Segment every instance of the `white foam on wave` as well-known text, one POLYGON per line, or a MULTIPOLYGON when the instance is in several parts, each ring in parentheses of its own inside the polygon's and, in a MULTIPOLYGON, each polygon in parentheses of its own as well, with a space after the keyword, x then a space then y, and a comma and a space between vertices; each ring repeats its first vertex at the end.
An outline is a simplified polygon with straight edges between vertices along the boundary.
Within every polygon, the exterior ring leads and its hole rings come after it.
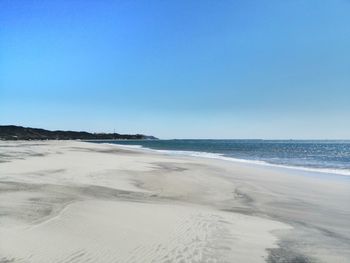
POLYGON ((105 143, 103 144, 113 145, 113 146, 117 145, 119 147, 129 148, 136 149, 148 149, 146 148, 145 148, 141 145, 126 145, 122 144, 110 143, 105 143))
POLYGON ((269 163, 269 162, 259 160, 255 160, 243 159, 231 157, 224 156, 223 154, 206 152, 189 151, 173 150, 160 150, 144 147, 141 145, 133 145, 115 144, 111 144, 114 145, 121 146, 127 148, 142 149, 151 151, 158 152, 170 155, 175 155, 186 156, 206 158, 217 159, 234 162, 244 163, 251 164, 268 166, 295 170, 299 170, 308 172, 312 172, 328 174, 332 174, 346 176, 350 176, 350 169, 338 169, 322 168, 318 168, 299 166, 286 165, 269 163))

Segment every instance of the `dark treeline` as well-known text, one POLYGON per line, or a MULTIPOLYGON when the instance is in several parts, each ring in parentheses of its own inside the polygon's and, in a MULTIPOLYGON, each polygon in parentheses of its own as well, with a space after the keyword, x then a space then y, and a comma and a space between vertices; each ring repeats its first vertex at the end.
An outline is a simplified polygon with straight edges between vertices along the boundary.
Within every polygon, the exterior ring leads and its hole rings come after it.
POLYGON ((91 133, 83 131, 60 131, 62 130, 53 131, 37 128, 31 128, 19 126, 11 125, 0 125, 0 140, 78 140, 76 139, 85 140, 96 140, 101 139, 105 140, 122 139, 157 139, 152 136, 148 136, 140 134, 129 134, 107 133, 91 133))

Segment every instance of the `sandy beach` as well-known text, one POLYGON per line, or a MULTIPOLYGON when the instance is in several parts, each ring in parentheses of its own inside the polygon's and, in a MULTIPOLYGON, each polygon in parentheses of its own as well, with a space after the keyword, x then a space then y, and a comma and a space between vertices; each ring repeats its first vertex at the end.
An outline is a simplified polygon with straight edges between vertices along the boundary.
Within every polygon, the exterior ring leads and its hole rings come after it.
POLYGON ((242 263, 267 262, 301 263, 308 262, 350 262, 350 181, 348 177, 316 174, 293 170, 196 157, 174 156, 141 149, 134 149, 112 145, 73 141, 54 141, 32 142, 0 142, 0 262, 63 262, 238 262, 242 263))

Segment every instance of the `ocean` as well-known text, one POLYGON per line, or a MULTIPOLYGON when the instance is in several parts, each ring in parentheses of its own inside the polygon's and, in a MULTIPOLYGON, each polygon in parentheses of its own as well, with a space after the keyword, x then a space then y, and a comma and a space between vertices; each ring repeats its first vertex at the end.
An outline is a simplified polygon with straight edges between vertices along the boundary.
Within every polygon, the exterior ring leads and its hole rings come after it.
POLYGON ((197 156, 222 159, 243 162, 284 167, 304 170, 350 176, 350 141, 341 141, 329 140, 325 141, 317 140, 308 141, 304 140, 207 140, 177 139, 175 140, 128 140, 106 141, 94 141, 100 143, 106 143, 122 145, 132 147, 139 147, 151 149, 171 154, 197 156))

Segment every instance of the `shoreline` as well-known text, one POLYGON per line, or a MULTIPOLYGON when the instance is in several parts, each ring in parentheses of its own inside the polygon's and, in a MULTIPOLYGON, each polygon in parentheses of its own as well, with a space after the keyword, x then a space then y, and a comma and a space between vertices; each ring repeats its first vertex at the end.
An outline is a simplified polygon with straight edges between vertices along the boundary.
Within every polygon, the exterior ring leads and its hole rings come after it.
POLYGON ((78 141, 58 141, 40 142, 24 142, 0 143, 0 154, 8 155, 6 162, 0 162, 0 206, 2 213, 0 217, 0 263, 6 260, 36 262, 54 262, 65 259, 77 262, 149 262, 153 260, 175 262, 194 260, 205 262, 216 259, 220 262, 311 262, 348 262, 350 258, 350 231, 347 226, 350 219, 350 181, 329 180, 266 167, 201 157, 171 156, 146 150, 78 141), (44 249, 37 245, 39 239, 45 244, 44 249), (96 246, 90 240, 98 240, 96 246))
MULTIPOLYGON (((282 165, 278 164, 270 163, 266 161, 257 160, 243 159, 225 156, 224 154, 215 153, 207 152, 194 151, 176 150, 163 150, 144 147, 141 145, 130 145, 104 142, 98 142, 102 144, 113 145, 118 147, 134 149, 138 149, 152 152, 156 152, 166 154, 170 156, 182 156, 198 158, 204 158, 221 160, 238 163, 261 166, 265 166, 283 169, 294 170, 297 172, 299 171, 307 173, 312 173, 325 175, 332 176, 346 176, 350 178, 350 170, 319 168, 315 168, 303 166, 282 165)), ((94 143, 94 141, 90 141, 94 143)))

